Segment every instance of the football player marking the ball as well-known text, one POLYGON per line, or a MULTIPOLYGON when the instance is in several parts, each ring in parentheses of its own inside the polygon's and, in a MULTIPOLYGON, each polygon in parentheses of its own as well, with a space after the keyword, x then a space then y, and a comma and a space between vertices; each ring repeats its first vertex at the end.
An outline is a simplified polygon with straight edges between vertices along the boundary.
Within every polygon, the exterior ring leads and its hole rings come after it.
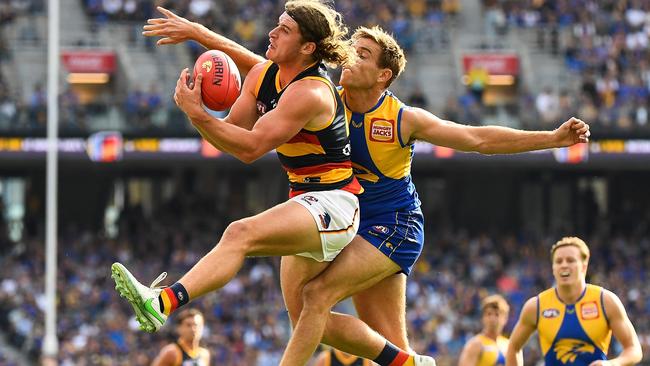
MULTIPOLYGON (((297 323, 304 303, 313 308, 304 314, 307 318, 330 309, 339 300, 352 295, 359 318, 390 340, 380 356, 392 354, 391 345, 409 350, 405 316, 405 298, 406 278, 421 252, 424 238, 423 221, 419 200, 410 176, 413 141, 420 140, 464 151, 475 151, 488 154, 521 152, 589 142, 589 125, 573 117, 554 131, 524 131, 494 126, 474 127, 443 120, 421 109, 406 107, 387 89, 403 70, 406 62, 403 52, 394 39, 379 28, 359 28, 352 37, 358 56, 357 63, 345 67, 341 79, 342 93, 351 125, 352 161, 356 174, 365 190, 359 197, 362 215, 358 234, 327 270, 310 282, 304 292, 305 283, 296 280, 295 272, 305 261, 296 256, 282 258, 281 282, 285 299, 293 324, 297 323), (378 135, 370 139, 374 117, 389 122, 390 126, 377 125, 377 131, 385 131, 385 127, 391 127, 392 138, 385 139, 378 135)), ((219 49, 229 54, 244 73, 265 60, 232 41, 201 26, 159 7, 165 18, 150 19, 144 29, 143 35, 164 37, 157 44, 173 44, 192 39, 211 49, 219 49)), ((360 329, 362 323, 350 316, 331 312, 321 341, 345 352, 357 355, 359 350, 352 335, 354 329, 360 329)), ((307 353, 314 352, 322 322, 301 321, 311 333, 310 337, 300 333, 297 326, 292 341, 307 353)))
POLYGON ((589 249, 584 241, 576 237, 564 237, 552 246, 550 253, 555 287, 545 290, 525 303, 510 339, 506 357, 506 366, 523 366, 523 360, 516 357, 534 331, 538 330, 541 349, 546 366, 626 366, 636 364, 642 360, 642 352, 638 337, 621 301, 615 294, 601 287, 586 283, 586 276, 590 255, 589 249), (606 360, 612 333, 624 348, 616 358, 606 360))
MULTIPOLYGON (((280 16, 278 26, 269 33, 270 43, 266 56, 272 61, 256 65, 245 80, 242 92, 225 120, 214 119, 204 111, 200 101, 201 74, 193 87, 186 86, 187 70, 182 71, 176 87, 175 100, 203 136, 216 147, 246 162, 251 162, 275 147, 288 174, 291 184, 291 199, 258 215, 234 222, 228 226, 218 244, 185 275, 170 287, 160 289, 154 288, 163 278, 162 274, 150 287, 143 286, 122 264, 116 263, 111 267, 117 290, 132 304, 142 329, 151 332, 160 328, 175 309, 209 292, 223 287, 239 270, 246 256, 277 255, 296 255, 304 260, 293 274, 306 282, 322 271, 354 236, 358 225, 358 201, 354 194, 362 190, 353 174, 349 157, 349 140, 344 108, 339 95, 327 77, 322 60, 340 64, 346 60, 347 43, 340 38, 344 35, 339 15, 330 8, 316 1, 290 1, 285 4, 286 11, 280 16)), ((379 365, 434 365, 432 358, 412 355, 393 347, 385 351, 387 341, 361 322, 362 326, 350 335, 359 346, 358 355, 369 359, 378 358, 379 365)), ((281 362, 283 366, 305 365, 311 354, 304 357, 304 353, 286 353, 281 362)))
POLYGON ((340 15, 330 8, 317 2, 296 0, 288 2, 277 26, 269 32, 270 44, 265 55, 272 61, 255 66, 245 81, 242 92, 225 119, 214 118, 204 110, 201 101, 201 86, 203 75, 199 74, 191 87, 187 85, 188 71, 184 68, 177 83, 174 99, 200 133, 214 146, 246 163, 252 162, 274 149, 287 172, 291 187, 289 200, 257 215, 233 222, 225 230, 218 244, 175 284, 159 290, 154 286, 163 279, 163 274, 149 287, 143 286, 118 262, 111 267, 117 290, 132 304, 142 329, 151 332, 158 330, 172 312, 194 299, 224 286, 235 276, 247 256, 299 255, 310 259, 314 273, 321 272, 354 236, 359 222, 358 194, 362 189, 353 174, 349 154, 349 140, 343 104, 327 74, 323 62, 338 64, 346 62, 352 50, 342 38, 347 32, 340 21, 340 15))

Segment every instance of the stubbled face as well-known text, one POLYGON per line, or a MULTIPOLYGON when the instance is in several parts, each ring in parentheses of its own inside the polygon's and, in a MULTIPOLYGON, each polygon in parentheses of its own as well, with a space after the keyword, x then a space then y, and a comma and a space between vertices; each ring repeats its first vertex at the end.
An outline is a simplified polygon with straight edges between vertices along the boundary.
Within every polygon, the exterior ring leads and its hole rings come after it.
POLYGON ((579 284, 583 282, 586 275, 587 265, 583 261, 581 257, 580 251, 576 246, 568 245, 557 249, 554 254, 552 265, 553 275, 558 286, 579 284))
POLYGON ((185 318, 182 323, 178 325, 177 330, 179 337, 180 338, 190 343, 201 338, 203 334, 204 324, 204 320, 202 316, 197 314, 193 316, 185 318))
POLYGON ((340 85, 347 89, 353 88, 362 89, 368 89, 376 85, 381 74, 385 69, 379 67, 379 61, 382 49, 377 43, 370 39, 366 38, 358 38, 353 44, 357 54, 356 62, 343 67, 340 81, 340 85))
POLYGON ((482 318, 482 324, 484 329, 490 332, 501 334, 507 322, 508 318, 508 312, 501 312, 497 309, 492 307, 487 307, 483 313, 482 318))
POLYGON ((268 33, 270 43, 265 54, 268 59, 276 63, 280 63, 293 60, 298 56, 301 47, 304 43, 300 31, 298 23, 285 12, 279 18, 277 26, 268 33))

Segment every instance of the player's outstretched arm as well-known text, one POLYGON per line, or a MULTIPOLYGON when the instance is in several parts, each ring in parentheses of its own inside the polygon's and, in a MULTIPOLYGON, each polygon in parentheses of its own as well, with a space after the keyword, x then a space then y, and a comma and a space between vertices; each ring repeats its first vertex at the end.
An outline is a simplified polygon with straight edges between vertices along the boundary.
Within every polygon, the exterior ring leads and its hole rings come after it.
POLYGON ((458 362, 458 366, 473 366, 477 365, 480 356, 481 348, 481 344, 477 337, 473 336, 464 346, 459 358, 458 362))
POLYGON ((143 26, 143 30, 142 35, 150 37, 163 37, 157 41, 157 45, 177 44, 192 39, 208 49, 213 49, 222 51, 232 58, 240 71, 244 75, 248 74, 252 67, 257 64, 265 61, 265 58, 256 54, 239 44, 226 37, 212 31, 199 23, 193 22, 181 17, 169 10, 159 6, 156 9, 165 16, 162 18, 156 18, 147 20, 147 25, 143 26))
POLYGON ((622 352, 615 358, 607 361, 594 361, 589 366, 627 366, 636 364, 642 360, 642 351, 638 337, 634 328, 628 317, 625 309, 619 298, 613 293, 604 289, 604 305, 608 320, 614 337, 619 341, 623 348, 622 352))
MULTIPOLYGON (((243 91, 231 109, 229 115, 224 119, 215 118, 204 110, 201 100, 201 89, 202 75, 198 75, 193 85, 187 86, 188 69, 183 69, 177 83, 174 96, 177 105, 188 117, 194 126, 208 142, 220 150, 234 156, 243 162, 250 163, 294 137, 300 130, 313 120, 328 120, 334 112, 331 89, 325 84, 316 80, 300 80, 287 87, 279 101, 277 106, 257 120, 256 103, 254 92, 256 78, 246 78, 243 91), (242 127, 254 123, 254 127, 250 130, 242 127)), ((253 70, 252 74, 260 71, 253 70)))
POLYGON ((524 366, 522 349, 536 328, 537 318, 537 298, 530 298, 524 305, 521 312, 520 317, 514 329, 510 338, 506 355, 506 366, 524 366))
POLYGON ((469 126, 441 119, 427 111, 419 108, 405 108, 402 117, 402 130, 400 131, 403 141, 423 140, 436 145, 452 148, 462 151, 471 151, 486 154, 501 154, 516 153, 551 148, 571 146, 575 144, 588 142, 590 133, 588 124, 576 118, 569 119, 556 129, 552 131, 527 131, 497 126, 469 126))

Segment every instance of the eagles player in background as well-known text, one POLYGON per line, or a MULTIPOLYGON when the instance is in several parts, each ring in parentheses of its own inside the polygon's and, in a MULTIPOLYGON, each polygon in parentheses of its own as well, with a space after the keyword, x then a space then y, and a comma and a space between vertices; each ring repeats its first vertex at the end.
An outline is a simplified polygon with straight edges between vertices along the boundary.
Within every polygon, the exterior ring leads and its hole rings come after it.
POLYGON ((590 254, 589 248, 584 241, 576 237, 565 237, 551 247, 552 270, 556 285, 525 302, 518 322, 513 331, 507 353, 506 366, 521 366, 524 362, 517 355, 534 331, 538 331, 541 349, 546 366, 619 366, 633 365, 642 360, 642 351, 637 334, 620 300, 614 293, 601 287, 586 283, 586 276, 590 254), (624 350, 615 358, 608 360, 607 355, 612 334, 621 344, 624 350))
MULTIPOLYGON (((507 302, 501 295, 496 294, 488 296, 482 300, 481 305, 482 318, 481 316, 482 329, 481 332, 470 339, 465 345, 460 356, 458 366, 501 366, 505 365, 505 356, 508 345, 508 339, 501 334, 508 320, 509 306, 507 302)), ((520 351, 517 357, 523 357, 520 351)))

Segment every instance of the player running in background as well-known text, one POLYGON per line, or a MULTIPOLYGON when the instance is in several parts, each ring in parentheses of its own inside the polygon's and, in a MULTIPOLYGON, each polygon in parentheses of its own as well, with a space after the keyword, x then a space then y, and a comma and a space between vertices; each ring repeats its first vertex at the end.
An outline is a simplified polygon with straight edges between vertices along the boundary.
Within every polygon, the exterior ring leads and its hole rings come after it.
MULTIPOLYGON (((482 314, 481 318, 482 328, 481 332, 473 337, 465 344, 458 361, 458 366, 501 366, 505 365, 505 359, 508 343, 508 339, 502 335, 503 329, 508 321, 509 307, 508 303, 501 295, 495 294, 484 298, 481 303, 481 310, 482 314)), ((521 352, 518 357, 522 357, 521 352)))
POLYGON ((154 361, 151 366, 206 366, 210 365, 210 355, 208 350, 199 346, 203 333, 204 323, 204 318, 201 312, 195 309, 186 309, 179 312, 175 320, 177 325, 176 330, 178 336, 177 341, 164 346, 154 361))
POLYGON ((541 349, 546 366, 626 366, 638 363, 642 358, 642 352, 638 337, 621 301, 614 293, 601 287, 586 283, 586 276, 590 255, 589 249, 584 241, 576 237, 565 237, 552 246, 551 251, 552 271, 556 286, 542 292, 525 303, 518 322, 512 333, 507 353, 506 366, 522 366, 523 359, 516 357, 534 331, 538 331, 541 349), (608 360, 607 355, 612 333, 624 348, 616 358, 608 360))
MULTIPOLYGON (((359 58, 357 63, 344 68, 340 82, 350 124, 353 167, 366 192, 359 196, 361 209, 361 223, 358 234, 327 270, 308 285, 296 279, 292 270, 302 265, 303 259, 298 257, 283 257, 281 279, 284 296, 297 336, 292 338, 293 348, 304 355, 313 353, 320 339, 319 334, 325 326, 322 342, 352 354, 356 351, 354 331, 362 326, 351 316, 331 312, 327 324, 313 320, 329 310, 339 300, 352 295, 359 318, 400 348, 408 349, 405 315, 405 295, 406 279, 421 251, 424 239, 422 214, 419 200, 410 176, 414 140, 420 140, 465 151, 477 151, 483 153, 511 153, 569 145, 588 141, 590 127, 580 120, 570 119, 554 131, 524 131, 492 126, 473 127, 442 120, 426 111, 405 106, 387 89, 403 70, 406 61, 402 50, 392 37, 378 28, 360 28, 352 37, 359 58), (306 304, 308 311, 302 311, 306 304)), ((237 67, 245 73, 264 59, 199 24, 191 22, 165 9, 158 8, 166 17, 152 20, 144 27, 146 36, 163 36, 157 44, 173 44, 192 39, 211 49, 220 49, 241 62, 237 67)), ((392 357, 396 352, 392 343, 387 343, 379 357, 392 357)))

